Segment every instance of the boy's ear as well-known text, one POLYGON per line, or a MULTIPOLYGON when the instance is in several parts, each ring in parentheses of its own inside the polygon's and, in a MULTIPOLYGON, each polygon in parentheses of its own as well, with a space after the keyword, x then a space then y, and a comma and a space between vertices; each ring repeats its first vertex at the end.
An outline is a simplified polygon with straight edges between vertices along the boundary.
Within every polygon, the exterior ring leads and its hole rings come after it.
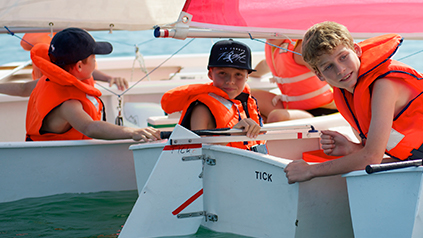
POLYGON ((361 57, 362 53, 362 50, 360 46, 356 43, 354 43, 354 49, 358 57, 361 57))
POLYGON ((79 73, 82 69, 82 64, 83 64, 81 60, 79 61, 76 63, 75 62, 74 69, 77 70, 79 73))
POLYGON ((208 72, 208 76, 210 80, 214 80, 212 78, 212 68, 209 68, 208 72))
POLYGON ((322 75, 318 70, 314 70, 314 72, 319 79, 321 81, 325 81, 325 79, 322 75))

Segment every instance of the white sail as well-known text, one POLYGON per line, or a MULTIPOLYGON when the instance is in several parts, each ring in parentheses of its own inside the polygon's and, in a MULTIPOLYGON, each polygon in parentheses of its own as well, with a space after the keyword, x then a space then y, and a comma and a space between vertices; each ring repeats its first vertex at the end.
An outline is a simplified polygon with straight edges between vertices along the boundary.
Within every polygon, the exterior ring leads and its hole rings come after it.
POLYGON ((69 27, 76 27, 83 28, 87 30, 144 30, 151 29, 156 25, 166 24, 176 21, 185 1, 186 0, 144 0, 140 1, 132 0, 60 0, 4 0, 0 2, 0 21, 2 25, 11 28, 40 28, 45 30, 53 27, 55 31, 69 27))

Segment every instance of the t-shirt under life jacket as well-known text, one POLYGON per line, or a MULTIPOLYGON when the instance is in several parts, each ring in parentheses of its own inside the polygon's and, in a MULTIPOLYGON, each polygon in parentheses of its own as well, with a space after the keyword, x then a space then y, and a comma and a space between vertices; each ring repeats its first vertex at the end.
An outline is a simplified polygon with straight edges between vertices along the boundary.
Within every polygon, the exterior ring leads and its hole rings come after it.
POLYGON ((89 114, 93 120, 101 120, 103 105, 99 97, 102 93, 93 86, 94 82, 92 78, 87 80, 80 81, 66 71, 51 62, 48 57, 48 44, 37 44, 31 51, 31 58, 34 64, 41 69, 44 76, 39 80, 30 97, 28 104, 26 122, 27 140, 39 141, 52 140, 70 140, 91 139, 73 128, 62 134, 44 132, 40 131, 45 117, 55 108, 64 102, 72 99, 80 101, 85 112, 89 114))
MULTIPOLYGON (((231 128, 241 120, 249 117, 262 126, 263 124, 257 106, 256 100, 250 96, 250 90, 247 84, 242 94, 236 98, 241 100, 233 99, 229 99, 227 93, 209 83, 207 84, 196 84, 181 86, 168 91, 164 94, 161 100, 162 109, 167 113, 172 113, 182 111, 179 123, 180 125, 188 117, 187 113, 191 105, 196 102, 200 102, 206 105, 209 109, 214 117, 216 124, 216 128, 231 128), (244 99, 239 98, 244 96, 244 99)), ((261 144, 265 144, 265 141, 251 141, 247 142, 232 142, 227 144, 228 146, 245 149, 251 149, 252 146, 261 144)))
POLYGON ((308 110, 318 108, 333 102, 333 95, 330 87, 325 81, 320 81, 318 77, 305 66, 295 62, 294 57, 294 53, 290 52, 295 50, 295 42, 291 42, 290 40, 285 40, 283 44, 288 44, 287 49, 291 51, 281 51, 279 49, 268 44, 265 45, 265 55, 266 61, 281 92, 283 106, 287 109, 297 109, 308 110))
POLYGON ((360 134, 364 142, 367 137, 371 118, 371 86, 374 81, 380 78, 389 78, 403 81, 421 93, 408 103, 408 104, 399 114, 394 117, 393 124, 389 139, 385 153, 394 158, 403 160, 407 159, 422 158, 423 148, 423 127, 421 126, 423 121, 423 98, 421 95, 423 92, 423 75, 407 65, 397 61, 390 59, 402 42, 402 37, 394 33, 368 39, 359 43, 362 49, 361 64, 359 74, 353 95, 344 89, 334 88, 334 95, 336 104, 338 109, 343 116, 360 134))

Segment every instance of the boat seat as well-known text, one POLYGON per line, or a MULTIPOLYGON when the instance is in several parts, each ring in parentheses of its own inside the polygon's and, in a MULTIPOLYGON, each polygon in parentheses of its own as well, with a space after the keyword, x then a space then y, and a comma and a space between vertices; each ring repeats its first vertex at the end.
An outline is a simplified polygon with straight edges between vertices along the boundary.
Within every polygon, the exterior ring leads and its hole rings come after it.
POLYGON ((176 112, 165 116, 154 116, 147 118, 148 126, 159 129, 162 131, 172 131, 177 123, 178 123, 180 118, 181 114, 180 112, 176 112))

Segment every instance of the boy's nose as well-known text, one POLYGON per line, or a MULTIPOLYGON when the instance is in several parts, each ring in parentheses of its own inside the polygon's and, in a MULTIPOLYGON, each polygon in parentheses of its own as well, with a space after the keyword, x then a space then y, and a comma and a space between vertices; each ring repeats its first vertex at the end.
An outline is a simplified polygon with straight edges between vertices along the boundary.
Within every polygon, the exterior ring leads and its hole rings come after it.
POLYGON ((228 75, 227 79, 226 77, 226 83, 229 84, 233 84, 235 81, 235 77, 231 75, 228 75))
POLYGON ((341 64, 339 64, 336 66, 337 72, 338 75, 342 74, 345 70, 345 67, 341 64))

